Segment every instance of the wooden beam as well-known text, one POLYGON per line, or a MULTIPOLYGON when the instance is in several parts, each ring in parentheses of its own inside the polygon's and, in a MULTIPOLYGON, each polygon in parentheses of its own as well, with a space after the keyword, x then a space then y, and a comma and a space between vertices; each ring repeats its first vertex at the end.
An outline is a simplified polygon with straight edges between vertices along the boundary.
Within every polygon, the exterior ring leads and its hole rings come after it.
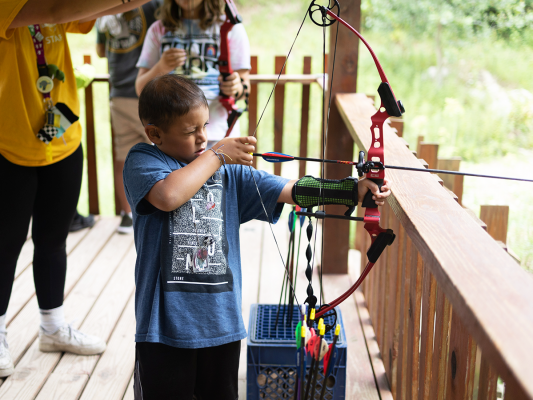
MULTIPOLYGON (((336 46, 337 51, 335 58, 331 53, 329 57, 328 71, 333 71, 332 64, 335 59, 336 67, 331 84, 331 92, 326 98, 331 96, 332 100, 337 93, 348 92, 356 92, 357 88, 358 55, 359 43, 353 33, 338 24, 333 24, 330 31, 330 49, 334 49, 337 30, 338 27, 338 42, 336 46)), ((324 262, 323 269, 324 273, 346 273, 348 269, 347 265, 349 245, 349 224, 342 220, 326 219, 324 223, 325 238, 324 243, 324 262)), ((353 140, 338 111, 334 100, 331 105, 326 146, 326 158, 341 160, 353 160, 353 140)), ((345 2, 341 8, 341 14, 343 19, 357 30, 360 30, 361 12, 361 0, 355 0, 350 2, 345 2)), ((340 179, 353 175, 353 167, 329 164, 326 167, 326 179, 340 179)), ((326 213, 338 214, 342 215, 347 209, 343 206, 331 206, 326 208, 326 213)))
MULTIPOLYGON (((284 116, 285 86, 276 86, 274 96, 274 152, 282 152, 283 134, 284 116)), ((275 56, 275 71, 279 74, 285 74, 287 66, 282 70, 287 58, 284 56, 275 56)), ((281 169, 282 163, 274 163, 274 175, 281 175, 281 169)))
MULTIPOLYGON (((99 215, 99 204, 97 171, 96 156, 95 133, 94 118, 94 111, 93 96, 92 83, 85 88, 85 101, 86 123, 86 155, 88 171, 89 210, 90 214, 99 215)), ((84 64, 91 64, 91 55, 84 55, 84 64)))

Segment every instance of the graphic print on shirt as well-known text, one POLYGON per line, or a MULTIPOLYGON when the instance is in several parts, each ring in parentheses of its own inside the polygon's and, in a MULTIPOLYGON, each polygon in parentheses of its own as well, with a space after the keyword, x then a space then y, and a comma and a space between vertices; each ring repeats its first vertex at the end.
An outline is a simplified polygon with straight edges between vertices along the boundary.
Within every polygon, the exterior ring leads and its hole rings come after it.
POLYGON ((165 227, 161 250, 161 273, 164 291, 171 291, 213 293, 233 291, 233 276, 227 262, 228 249, 224 219, 224 190, 220 174, 216 173, 189 201, 175 210, 169 213, 169 220, 165 227))
POLYGON ((208 100, 216 99, 219 94, 218 79, 219 74, 217 63, 219 48, 218 44, 220 39, 219 28, 216 24, 204 30, 200 30, 195 22, 188 23, 186 20, 184 26, 179 30, 173 31, 167 31, 161 39, 161 45, 160 52, 161 54, 170 48, 175 48, 184 49, 187 53, 187 58, 184 65, 177 68, 174 73, 187 76, 204 89, 209 88, 205 94, 208 100))
POLYGON ((106 35, 108 50, 113 53, 127 53, 136 48, 142 45, 147 31, 146 17, 142 8, 138 8, 122 14, 118 17, 114 15, 105 16, 100 18, 98 29, 106 35))

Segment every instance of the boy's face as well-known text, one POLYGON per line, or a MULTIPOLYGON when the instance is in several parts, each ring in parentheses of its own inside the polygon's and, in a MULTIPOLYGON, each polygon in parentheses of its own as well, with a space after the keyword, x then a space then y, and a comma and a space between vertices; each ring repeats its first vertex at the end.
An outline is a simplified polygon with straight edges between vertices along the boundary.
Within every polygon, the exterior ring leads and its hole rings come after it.
POLYGON ((209 109, 203 105, 190 110, 186 115, 176 118, 166 131, 154 126, 147 127, 146 132, 151 141, 157 145, 160 150, 179 161, 186 163, 190 163, 206 151, 207 139, 206 127, 209 117, 209 109))

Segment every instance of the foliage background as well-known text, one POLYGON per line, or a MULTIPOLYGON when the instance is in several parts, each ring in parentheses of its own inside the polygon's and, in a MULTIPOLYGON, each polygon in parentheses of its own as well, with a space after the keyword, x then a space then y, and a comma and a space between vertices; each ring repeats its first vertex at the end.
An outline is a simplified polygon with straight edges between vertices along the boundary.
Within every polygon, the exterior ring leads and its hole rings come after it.
MULTIPOLYGON (((533 63, 533 21, 532 0, 419 0, 412 2, 393 0, 362 0, 362 33, 375 50, 397 94, 406 106, 404 138, 415 148, 417 135, 424 135, 425 140, 440 143, 439 157, 462 156, 462 171, 533 178, 533 81, 531 70, 533 63)), ((274 73, 274 56, 287 54, 309 5, 309 1, 241 0, 237 2, 250 39, 252 54, 259 56, 259 73, 274 73)), ((465 178, 464 204, 478 213, 480 204, 510 205, 508 246, 521 257, 523 268, 533 268, 533 189, 532 184, 469 178, 465 178)), ((108 91, 104 84, 97 84, 95 91, 97 127, 99 181, 101 213, 114 214, 110 152, 109 112, 107 102, 108 91)), ((287 73, 302 73, 303 56, 313 55, 313 72, 322 72, 323 31, 306 20, 287 64, 287 73)), ((296 85, 287 85, 284 130, 284 150, 290 153, 298 144, 301 88, 296 85)), ((83 62, 83 54, 91 54, 98 73, 107 73, 106 59, 98 59, 95 52, 95 31, 88 35, 68 35, 75 66, 83 62)), ((361 46, 357 91, 375 95, 379 79, 368 52, 361 46)), ((313 87, 310 128, 312 156, 318 156, 320 125, 320 91, 313 87)), ((270 104, 258 129, 259 151, 272 150, 273 113, 270 104)), ((259 88, 259 110, 263 109, 272 86, 265 84, 259 88)), ((295 177, 296 165, 283 164, 283 175, 295 177)), ((80 204, 80 211, 87 211, 87 196, 84 191, 80 204)), ((247 124, 246 118, 242 118, 240 130, 245 131, 247 124)), ((266 170, 272 165, 260 164, 266 170)))

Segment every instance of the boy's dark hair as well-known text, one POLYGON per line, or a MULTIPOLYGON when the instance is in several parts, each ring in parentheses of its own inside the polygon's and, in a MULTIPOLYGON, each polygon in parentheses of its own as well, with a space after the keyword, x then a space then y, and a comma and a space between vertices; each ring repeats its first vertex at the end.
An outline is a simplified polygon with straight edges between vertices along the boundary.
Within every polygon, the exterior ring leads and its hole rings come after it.
POLYGON ((208 103, 202 90, 191 80, 179 75, 173 74, 167 74, 155 78, 146 85, 140 94, 138 111, 140 119, 143 125, 152 124, 166 131, 176 117, 186 115, 190 110, 200 106, 208 107, 208 103))

